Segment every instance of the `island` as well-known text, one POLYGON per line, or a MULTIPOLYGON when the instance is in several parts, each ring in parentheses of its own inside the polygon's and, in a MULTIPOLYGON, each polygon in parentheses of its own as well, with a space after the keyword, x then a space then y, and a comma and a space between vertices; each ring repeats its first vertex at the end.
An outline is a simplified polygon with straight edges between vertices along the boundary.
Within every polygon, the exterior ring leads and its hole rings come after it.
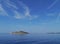
POLYGON ((25 34, 30 34, 28 32, 22 31, 17 31, 15 32, 10 33, 13 34, 22 34, 20 35, 25 34))
POLYGON ((50 34, 60 34, 60 32, 49 32, 51 33, 47 33, 50 34))

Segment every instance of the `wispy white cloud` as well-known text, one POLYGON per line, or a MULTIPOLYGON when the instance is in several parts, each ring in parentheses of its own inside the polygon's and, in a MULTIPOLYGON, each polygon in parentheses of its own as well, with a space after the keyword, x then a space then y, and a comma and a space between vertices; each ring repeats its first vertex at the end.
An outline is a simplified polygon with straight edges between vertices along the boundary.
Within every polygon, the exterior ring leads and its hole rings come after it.
POLYGON ((23 19, 25 17, 23 16, 19 13, 20 12, 14 11, 15 15, 14 14, 14 18, 19 19, 23 19))
POLYGON ((55 17, 55 20, 51 21, 54 23, 59 23, 60 21, 60 13, 56 13, 58 12, 54 13, 56 12, 53 13, 49 13, 45 16, 50 16, 55 17))
POLYGON ((31 17, 29 7, 22 2, 23 1, 18 1, 19 5, 23 8, 24 12, 24 15, 20 14, 21 13, 16 10, 20 8, 18 7, 14 4, 14 3, 9 0, 5 0, 7 1, 3 1, 7 4, 7 7, 11 8, 15 8, 15 10, 13 10, 13 11, 15 15, 13 17, 17 18, 15 19, 20 19, 28 17, 32 18, 31 17))
MULTIPOLYGON (((24 11, 23 10, 24 14, 19 12, 19 11, 16 10, 19 9, 20 9, 15 3, 9 0, 7 0, 3 2, 7 4, 4 4, 9 8, 11 9, 9 10, 14 9, 12 10, 14 14, 14 16, 12 16, 13 18, 20 19, 26 19, 26 18, 30 20, 32 20, 38 18, 37 14, 36 16, 35 14, 34 16, 30 14, 30 8, 25 4, 21 1, 17 1, 20 6, 21 7, 22 7, 24 11)), ((2 11, 6 14, 4 15, 8 15, 6 11, 5 11, 3 7, 2 9, 3 4, 2 7, 0 4, 1 8, 0 6, 1 10, 0 11, 2 11)))
POLYGON ((56 16, 56 13, 49 13, 45 16, 56 16))
POLYGON ((59 23, 60 21, 60 13, 58 12, 54 13, 56 12, 52 13, 47 13, 46 16, 50 16, 56 18, 52 21, 51 22, 55 23, 59 23))
MULTIPOLYGON (((22 2, 23 1, 18 1, 18 2, 20 5, 24 10, 24 15, 22 16, 20 16, 20 18, 25 18, 23 19, 28 18, 30 20, 32 20, 38 18, 38 16, 36 15, 32 16, 30 13, 30 11, 29 7, 22 2)), ((18 13, 16 14, 19 16, 18 13)), ((16 10, 16 12, 17 12, 17 11, 16 10)), ((20 15, 21 15, 21 14, 20 13, 20 15)))
POLYGON ((60 21, 60 12, 57 16, 56 21, 56 23, 59 23, 60 21))
POLYGON ((36 19, 40 16, 36 15, 33 15, 35 16, 32 16, 28 19, 31 20, 36 19))
POLYGON ((24 13, 25 16, 29 16, 30 17, 31 16, 30 13, 29 7, 22 2, 20 0, 18 3, 21 5, 24 10, 25 15, 24 13))
POLYGON ((3 16, 8 16, 7 12, 3 9, 2 5, 0 3, 0 15, 3 16))
POLYGON ((58 1, 59 0, 55 0, 47 9, 49 9, 53 7, 58 1))
POLYGON ((7 7, 12 8, 18 9, 18 7, 14 4, 16 3, 9 1, 11 0, 5 0, 7 1, 3 1, 7 4, 7 7))
POLYGON ((37 15, 31 16, 28 17, 23 15, 19 12, 18 11, 14 11, 14 15, 15 13, 14 18, 18 19, 22 19, 29 18, 27 19, 32 20, 38 18, 38 16, 37 15))

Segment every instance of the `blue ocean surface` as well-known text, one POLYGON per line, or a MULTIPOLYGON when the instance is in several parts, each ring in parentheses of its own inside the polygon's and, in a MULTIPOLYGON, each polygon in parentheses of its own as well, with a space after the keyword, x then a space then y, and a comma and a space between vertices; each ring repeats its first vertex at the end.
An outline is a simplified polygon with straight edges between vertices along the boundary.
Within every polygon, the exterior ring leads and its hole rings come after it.
POLYGON ((33 34, 21 35, 8 34, 0 34, 0 44, 60 44, 60 34, 33 34))

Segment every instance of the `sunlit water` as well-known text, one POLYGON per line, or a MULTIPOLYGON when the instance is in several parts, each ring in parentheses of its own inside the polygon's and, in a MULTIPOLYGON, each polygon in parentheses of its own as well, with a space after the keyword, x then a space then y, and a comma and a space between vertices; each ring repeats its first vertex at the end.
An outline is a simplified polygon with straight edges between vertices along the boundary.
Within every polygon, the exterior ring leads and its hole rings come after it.
POLYGON ((19 35, 7 34, 0 34, 0 44, 60 44, 60 35, 58 34, 33 34, 23 35, 19 35))

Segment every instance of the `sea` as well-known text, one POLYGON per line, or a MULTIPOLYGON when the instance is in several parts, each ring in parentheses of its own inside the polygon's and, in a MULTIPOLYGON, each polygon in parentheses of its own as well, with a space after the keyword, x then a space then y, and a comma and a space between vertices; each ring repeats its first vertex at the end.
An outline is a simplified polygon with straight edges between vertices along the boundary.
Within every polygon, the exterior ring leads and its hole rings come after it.
POLYGON ((60 34, 38 34, 36 33, 23 35, 15 34, 8 34, 6 33, 2 34, 1 32, 0 37, 0 44, 60 44, 60 34))

